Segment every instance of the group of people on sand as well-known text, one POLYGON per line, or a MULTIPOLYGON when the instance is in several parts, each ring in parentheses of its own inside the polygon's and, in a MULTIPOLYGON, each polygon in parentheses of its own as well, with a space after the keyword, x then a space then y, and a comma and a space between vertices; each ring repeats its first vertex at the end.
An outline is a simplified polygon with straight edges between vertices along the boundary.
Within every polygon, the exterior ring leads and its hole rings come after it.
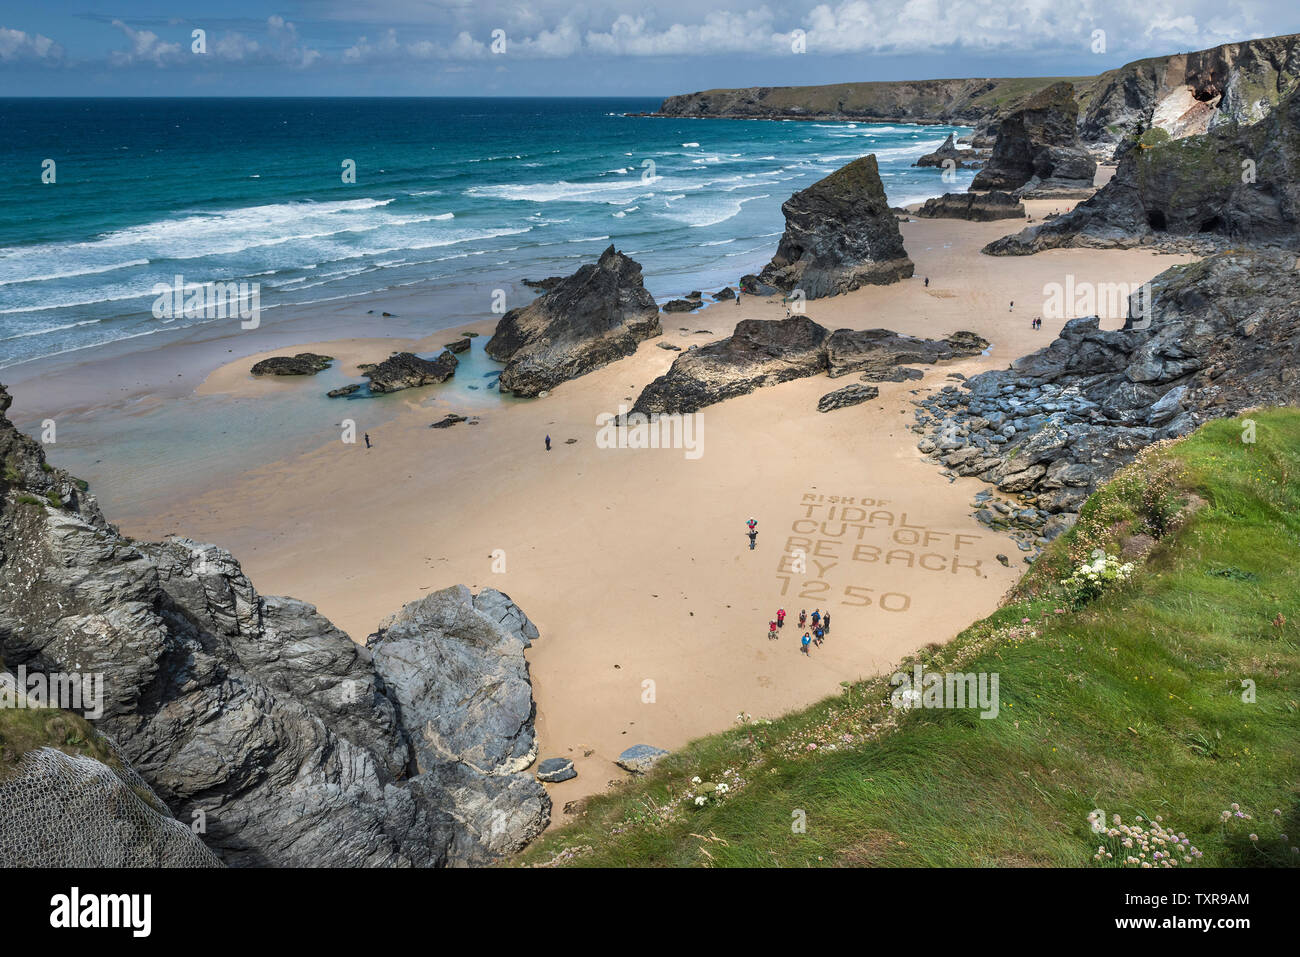
MULTIPOLYGON (((812 644, 821 646, 830 627, 830 612, 823 613, 818 609, 814 609, 811 616, 811 628, 809 628, 809 616, 806 610, 801 610, 797 624, 804 632, 800 640, 802 653, 807 655, 812 644)), ((771 640, 779 638, 778 630, 783 629, 786 613, 785 608, 778 608, 775 619, 769 622, 768 638, 771 640)))
MULTIPOLYGON (((809 654, 810 645, 815 644, 820 647, 830 629, 830 613, 814 609, 811 615, 811 627, 809 627, 809 616, 806 610, 801 610, 798 621, 798 626, 803 632, 801 639, 801 652, 805 655, 809 654)), ((779 638, 779 630, 784 628, 786 613, 785 608, 779 608, 774 619, 769 621, 768 640, 779 638)), ((755 547, 757 532, 757 521, 752 517, 746 522, 751 551, 755 547)))
POLYGON ((1042 324, 1042 317, 1036 317, 1032 320, 1031 327, 1032 329, 1037 330, 1041 328, 1042 324))

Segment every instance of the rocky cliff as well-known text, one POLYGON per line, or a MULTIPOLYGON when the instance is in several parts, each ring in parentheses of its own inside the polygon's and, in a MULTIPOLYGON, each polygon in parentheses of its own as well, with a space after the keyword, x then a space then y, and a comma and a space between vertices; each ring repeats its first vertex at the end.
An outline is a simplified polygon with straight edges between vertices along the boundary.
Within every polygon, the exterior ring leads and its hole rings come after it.
POLYGON ((44 674, 103 674, 106 682, 104 709, 94 727, 112 737, 124 758, 182 822, 202 821, 204 843, 227 864, 290 866, 425 866, 481 863, 519 849, 549 821, 549 798, 521 765, 533 751, 531 698, 522 650, 537 632, 507 597, 487 589, 474 597, 463 586, 435 593, 404 609, 370 649, 358 646, 307 603, 259 594, 229 552, 178 537, 151 544, 124 538, 103 516, 83 485, 45 462, 41 447, 3 417, 11 397, 0 388, 0 655, 7 666, 44 674), (458 657, 458 669, 434 672, 418 688, 410 682, 410 665, 433 656, 458 657), (437 753, 427 751, 429 709, 445 711, 437 753), (401 644, 384 636, 400 621, 401 644), (494 682, 509 692, 482 694, 494 682))
POLYGON ((1285 35, 1227 44, 1205 50, 1136 61, 1099 75, 1085 92, 1079 132, 1087 142, 1116 146, 1130 133, 1154 127, 1163 129, 1173 138, 1205 132, 1225 123, 1252 123, 1261 119, 1300 82, 1300 35, 1285 35))
POLYGON ((1068 213, 989 244, 984 251, 996 255, 1021 255, 1058 247, 1128 247, 1148 245, 1169 250, 1203 252, 1230 244, 1300 246, 1300 93, 1289 94, 1266 118, 1252 124, 1221 123, 1206 133, 1172 140, 1156 129, 1125 145, 1114 177, 1091 198, 1068 213))
POLYGON ((595 264, 585 265, 527 306, 505 313, 485 348, 488 355, 507 364, 499 380, 499 389, 530 397, 633 353, 641 341, 661 334, 658 306, 643 284, 641 265, 609 246, 595 264))
POLYGON ((868 284, 888 284, 913 275, 914 267, 905 250, 897 219, 889 207, 874 154, 853 161, 792 196, 782 206, 786 227, 775 254, 758 279, 788 293, 799 289, 808 300, 843 293, 868 284))
POLYGON ((1078 128, 1083 142, 1106 159, 1127 134, 1156 126, 1176 137, 1203 132, 1223 122, 1255 122, 1294 88, 1300 77, 1300 34, 1254 39, 1199 51, 1141 59, 1093 77, 974 79, 849 83, 815 86, 720 89, 670 97, 659 107, 658 116, 796 120, 804 119, 961 124, 978 127, 972 142, 976 147, 992 145, 1003 118, 1030 97, 1055 82, 1068 80, 1079 107, 1078 128))
POLYGON ((976 125, 999 116, 1006 105, 1049 85, 1059 78, 979 78, 912 81, 845 83, 819 86, 763 87, 712 90, 667 98, 656 115, 675 117, 711 117, 757 119, 832 119, 976 125))
POLYGON ((1059 531, 1077 519, 1077 510, 1097 485, 1154 441, 1184 435, 1208 419, 1234 415, 1258 405, 1300 404, 1300 277, 1293 254, 1263 251, 1217 254, 1199 262, 1171 268, 1153 279, 1149 314, 1121 330, 1101 331, 1097 317, 1071 319, 1047 348, 1013 362, 1008 369, 983 373, 919 403, 916 430, 925 434, 918 446, 958 475, 976 476, 1017 499, 999 510, 1007 519, 981 515, 992 524, 1015 524, 1028 530, 1027 551, 1035 530, 1059 531))

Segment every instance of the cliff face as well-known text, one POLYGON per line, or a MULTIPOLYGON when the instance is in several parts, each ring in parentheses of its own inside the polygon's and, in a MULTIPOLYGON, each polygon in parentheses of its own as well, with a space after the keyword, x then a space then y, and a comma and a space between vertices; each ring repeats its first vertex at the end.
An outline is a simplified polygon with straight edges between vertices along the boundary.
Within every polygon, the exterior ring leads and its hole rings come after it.
POLYGON ((1094 77, 926 80, 911 82, 872 82, 809 86, 720 89, 669 97, 656 115, 679 117, 728 117, 754 119, 830 119, 950 123, 977 126, 976 146, 991 145, 1002 118, 1043 88, 1064 79, 1072 84, 1080 110, 1079 134, 1098 154, 1107 156, 1133 128, 1161 127, 1175 137, 1206 131, 1223 122, 1252 122, 1259 119, 1300 81, 1300 35, 1284 35, 1228 44, 1201 51, 1138 60, 1094 77))
POLYGON ((1059 247, 1128 247, 1149 245, 1171 250, 1202 252, 1231 243, 1300 248, 1300 92, 1291 93, 1263 119, 1251 125, 1219 124, 1207 133, 1171 140, 1149 134, 1124 146, 1115 176, 1096 195, 1066 214, 990 243, 983 251, 996 255, 1022 255, 1059 247))
POLYGON ((657 115, 683 117, 722 117, 756 119, 846 119, 978 125, 999 115, 1006 106, 1051 84, 1055 79, 1010 79, 980 78, 889 82, 844 83, 821 86, 765 87, 714 90, 669 97, 661 106, 657 115))
POLYGON ((1157 126, 1175 138, 1208 131, 1226 122, 1252 123, 1260 119, 1300 82, 1300 35, 1286 35, 1223 45, 1202 51, 1137 61, 1099 75, 1088 91, 1079 130, 1086 141, 1117 145, 1126 134, 1157 126))
POLYGON ((540 784, 522 769, 535 753, 531 696, 523 650, 538 632, 506 596, 488 589, 474 596, 463 585, 430 595, 400 612, 400 637, 376 638, 376 651, 358 646, 309 605, 294 599, 259 595, 230 553, 179 537, 149 544, 125 538, 102 517, 92 497, 71 476, 46 464, 41 447, 3 417, 11 398, 0 386, 0 654, 7 668, 43 674, 103 674, 103 714, 93 722, 180 821, 203 820, 203 841, 227 864, 287 866, 435 866, 479 863, 518 850, 549 821, 550 802, 540 784), (410 664, 432 656, 459 661, 458 669, 431 671, 423 684, 411 682, 410 664), (441 712, 437 755, 427 754, 429 708, 441 712))

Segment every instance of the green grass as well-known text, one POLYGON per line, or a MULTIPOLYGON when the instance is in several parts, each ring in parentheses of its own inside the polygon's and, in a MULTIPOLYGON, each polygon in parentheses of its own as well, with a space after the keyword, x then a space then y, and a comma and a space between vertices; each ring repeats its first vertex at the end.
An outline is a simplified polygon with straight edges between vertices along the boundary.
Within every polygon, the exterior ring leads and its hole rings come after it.
POLYGON ((1100 840, 1086 822, 1093 808, 1129 823, 1158 815, 1204 853, 1193 865, 1254 866, 1300 863, 1289 847, 1300 844, 1300 652, 1300 410, 1252 412, 1256 442, 1245 443, 1242 419, 1214 421, 1181 442, 1157 445, 1088 500, 1077 528, 1051 544, 995 615, 974 624, 946 646, 930 646, 915 657, 930 671, 998 672, 1001 714, 987 721, 972 710, 892 709, 887 677, 847 686, 842 694, 767 724, 752 722, 693 742, 664 760, 651 774, 591 799, 572 824, 543 836, 516 863, 582 866, 1091 866, 1100 840), (1125 553, 1137 566, 1130 580, 1076 611, 1064 604, 1058 580, 1096 548, 1125 553), (691 777, 731 783, 729 792, 696 808, 691 777), (1235 802, 1251 819, 1220 820, 1235 802), (1243 680, 1255 683, 1254 703, 1243 701, 1243 680), (802 813, 806 831, 791 826, 802 813))

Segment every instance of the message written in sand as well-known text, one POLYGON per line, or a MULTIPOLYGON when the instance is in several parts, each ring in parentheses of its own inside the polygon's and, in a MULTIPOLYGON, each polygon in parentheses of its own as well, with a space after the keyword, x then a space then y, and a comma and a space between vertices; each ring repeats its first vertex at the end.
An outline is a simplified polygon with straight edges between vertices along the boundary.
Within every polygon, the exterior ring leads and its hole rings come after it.
POLYGON ((900 574, 984 577, 980 561, 972 552, 981 535, 941 531, 910 521, 907 511, 895 511, 887 500, 864 497, 824 495, 812 492, 804 493, 778 563, 777 576, 782 584, 781 596, 823 604, 836 603, 847 606, 901 613, 910 610, 913 600, 906 591, 882 590, 881 579, 897 580, 900 574))

